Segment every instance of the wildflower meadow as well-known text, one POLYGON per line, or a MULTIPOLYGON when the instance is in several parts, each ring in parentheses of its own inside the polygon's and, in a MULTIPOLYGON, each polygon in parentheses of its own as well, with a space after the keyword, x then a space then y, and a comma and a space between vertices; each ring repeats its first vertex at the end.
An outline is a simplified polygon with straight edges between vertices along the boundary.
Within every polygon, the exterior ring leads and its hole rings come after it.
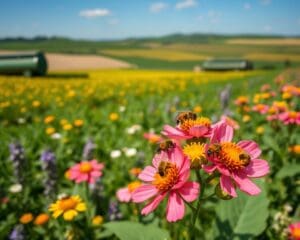
POLYGON ((0 76, 0 239, 119 239, 123 240, 174 239, 178 240, 199 239, 300 239, 300 187, 300 74, 299 70, 260 70, 240 72, 203 72, 131 69, 127 70, 109 70, 51 74, 45 77, 30 78, 14 76, 0 76))

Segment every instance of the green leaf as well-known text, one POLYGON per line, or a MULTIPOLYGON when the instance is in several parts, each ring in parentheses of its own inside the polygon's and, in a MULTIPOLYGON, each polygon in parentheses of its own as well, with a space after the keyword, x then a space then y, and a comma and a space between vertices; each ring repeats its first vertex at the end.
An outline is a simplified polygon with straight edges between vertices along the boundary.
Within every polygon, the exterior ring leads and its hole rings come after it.
POLYGON ((103 225, 104 227, 115 234, 119 239, 124 240, 165 240, 170 239, 169 235, 167 231, 163 229, 161 229, 152 225, 143 225, 139 223, 127 221, 122 221, 120 222, 110 222, 103 225))
POLYGON ((218 204, 217 209, 217 215, 218 217, 215 223, 215 232, 217 232, 216 236, 221 237, 220 239, 247 239, 251 237, 256 236, 263 232, 266 227, 267 223, 266 222, 269 215, 268 209, 269 201, 266 195, 266 191, 263 183, 261 181, 256 185, 259 185, 262 191, 258 196, 250 196, 240 192, 238 193, 238 197, 231 200, 226 201, 222 201, 218 204))
POLYGON ((282 179, 283 178, 287 177, 291 177, 295 175, 300 173, 300 164, 288 164, 290 165, 286 165, 280 169, 280 171, 276 174, 276 178, 282 179))

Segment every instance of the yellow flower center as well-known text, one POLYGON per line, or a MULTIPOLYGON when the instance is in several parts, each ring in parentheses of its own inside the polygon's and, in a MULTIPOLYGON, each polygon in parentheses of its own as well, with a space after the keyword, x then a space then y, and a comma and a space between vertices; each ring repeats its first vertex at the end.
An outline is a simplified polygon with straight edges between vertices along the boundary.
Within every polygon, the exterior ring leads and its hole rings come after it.
POLYGON ((204 149, 205 144, 197 142, 192 142, 192 143, 185 146, 184 145, 183 151, 186 156, 190 159, 192 163, 191 165, 200 165, 205 163, 206 162, 205 149, 204 149))
POLYGON ((77 203, 74 199, 70 198, 68 198, 60 200, 59 204, 59 208, 64 211, 72 209, 76 209, 75 208, 77 204, 77 203))
POLYGON ((167 161, 161 161, 158 168, 158 172, 155 174, 153 183, 156 187, 158 189, 162 191, 166 191, 173 187, 178 181, 179 175, 178 169, 177 169, 176 165, 167 161))
POLYGON ((209 118, 203 117, 199 117, 195 120, 191 119, 187 119, 181 123, 180 124, 179 128, 185 132, 189 132, 190 128, 191 128, 195 126, 205 126, 209 128, 211 126, 211 122, 209 118))
POLYGON ((141 182, 137 181, 133 181, 135 182, 130 182, 132 183, 128 184, 128 189, 130 193, 134 191, 136 189, 141 185, 141 182))
POLYGON ((289 111, 289 118, 296 118, 297 117, 297 113, 295 111, 291 111, 290 113, 289 111))
POLYGON ((221 161, 226 167, 228 169, 231 171, 241 170, 242 169, 249 164, 251 159, 249 155, 240 147, 234 143, 228 142, 223 142, 225 143, 221 143, 221 147, 219 156, 221 161))
POLYGON ((80 168, 80 172, 83 173, 90 173, 88 172, 92 171, 93 167, 92 166, 89 162, 83 162, 82 164, 81 162, 80 168))

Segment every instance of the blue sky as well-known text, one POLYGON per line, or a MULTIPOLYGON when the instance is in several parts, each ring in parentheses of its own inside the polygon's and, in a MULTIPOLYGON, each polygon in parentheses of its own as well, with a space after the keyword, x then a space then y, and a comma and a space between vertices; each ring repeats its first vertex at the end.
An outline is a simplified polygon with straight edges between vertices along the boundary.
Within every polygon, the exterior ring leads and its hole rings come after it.
POLYGON ((294 35, 300 35, 300 0, 160 0, 156 1, 144 0, 47 0, 2 0, 0 6, 0 38, 17 36, 32 37, 37 35, 56 36, 65 36, 74 38, 99 39, 114 39, 145 36, 159 36, 174 33, 227 33, 231 34, 242 33, 250 33, 294 35))

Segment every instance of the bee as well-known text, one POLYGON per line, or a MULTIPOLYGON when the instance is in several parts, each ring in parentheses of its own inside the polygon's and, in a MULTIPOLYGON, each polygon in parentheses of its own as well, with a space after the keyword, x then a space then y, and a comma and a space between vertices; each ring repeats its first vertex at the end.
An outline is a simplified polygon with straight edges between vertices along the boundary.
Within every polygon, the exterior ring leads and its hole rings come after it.
POLYGON ((248 166, 251 160, 251 158, 249 154, 245 153, 241 153, 240 155, 239 153, 239 158, 243 163, 244 166, 248 166))
POLYGON ((171 142, 173 141, 167 140, 162 142, 161 142, 158 147, 157 152, 160 153, 162 151, 167 151, 175 147, 175 143, 171 142))
POLYGON ((220 144, 215 144, 217 143, 210 145, 207 151, 207 156, 210 157, 217 157, 219 155, 222 148, 220 144))
POLYGON ((158 172, 161 177, 164 177, 166 173, 168 168, 170 168, 170 166, 169 162, 165 161, 161 161, 158 167, 158 172))
POLYGON ((187 112, 182 112, 178 113, 177 118, 176 116, 176 121, 177 125, 181 124, 185 121, 189 119, 194 120, 198 119, 197 118, 197 115, 194 113, 190 111, 185 111, 187 112))

